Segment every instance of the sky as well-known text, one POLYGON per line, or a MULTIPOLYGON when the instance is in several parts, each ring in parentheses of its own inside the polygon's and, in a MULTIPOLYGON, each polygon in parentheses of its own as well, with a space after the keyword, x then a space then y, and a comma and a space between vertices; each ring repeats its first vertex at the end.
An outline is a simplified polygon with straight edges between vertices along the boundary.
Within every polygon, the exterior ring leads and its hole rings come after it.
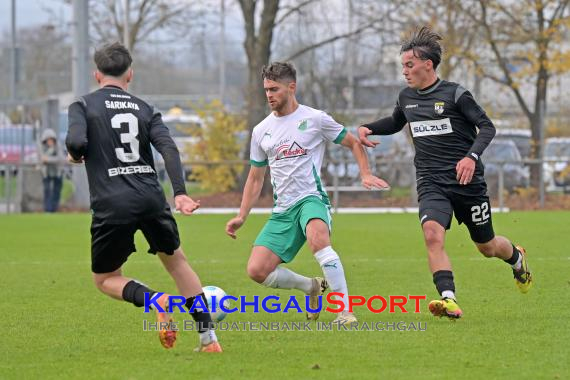
MULTIPOLYGON (((67 5, 61 0, 16 0, 16 28, 45 24, 51 22, 53 17, 50 13, 50 11, 59 18, 62 18, 67 21, 71 21, 71 6, 67 5)), ((12 0, 0 0, 0 32, 11 32, 11 10, 12 0)))

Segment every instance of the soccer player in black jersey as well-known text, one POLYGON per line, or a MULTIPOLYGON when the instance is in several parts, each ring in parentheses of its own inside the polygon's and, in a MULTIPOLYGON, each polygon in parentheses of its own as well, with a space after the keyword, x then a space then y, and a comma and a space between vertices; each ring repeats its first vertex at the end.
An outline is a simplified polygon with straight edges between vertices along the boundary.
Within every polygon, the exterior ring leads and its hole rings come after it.
POLYGON ((453 213, 459 222, 466 225, 477 248, 485 257, 497 257, 511 265, 515 281, 521 292, 526 293, 532 285, 532 277, 526 262, 526 253, 522 247, 513 245, 507 238, 495 235, 492 225, 491 210, 484 174, 484 169, 479 157, 495 135, 494 125, 469 92, 459 84, 439 79, 436 70, 441 58, 440 36, 427 27, 422 27, 401 45, 402 72, 409 87, 401 91, 392 116, 361 126, 358 131, 361 144, 373 148, 377 143, 368 139, 368 135, 386 135, 396 133, 409 124, 416 152, 414 162, 416 170, 420 220, 428 253, 428 260, 434 283, 442 299, 430 302, 429 308, 433 315, 459 319, 463 314, 456 301, 454 279, 450 261, 444 247, 445 232, 450 226, 453 213))
MULTIPOLYGON (((157 296, 156 292, 139 282, 123 276, 121 267, 135 250, 134 235, 137 230, 141 230, 149 245, 149 253, 157 254, 165 268, 174 280, 181 295, 187 298, 186 305, 189 309, 197 297, 205 298, 199 278, 189 265, 181 248, 177 226, 155 172, 151 144, 163 156, 167 172, 172 183, 176 209, 188 216, 199 207, 199 203, 190 198, 186 193, 179 152, 158 112, 142 100, 127 92, 128 85, 133 76, 132 61, 129 51, 118 42, 104 46, 95 52, 94 59, 97 69, 94 76, 101 88, 81 98, 69 106, 69 129, 66 141, 70 161, 74 163, 85 163, 88 177, 92 213, 91 236, 92 271, 95 284, 99 290, 110 297, 132 303, 138 307, 144 306, 146 292, 150 301, 155 300, 158 322, 172 322, 172 315, 167 312, 168 294, 157 296)), ((212 327, 211 315, 197 306, 191 314, 197 324, 201 343, 198 350, 204 352, 222 352, 212 327)), ((176 339, 176 331, 172 323, 164 324, 159 329, 160 341, 165 348, 172 348, 176 339)))

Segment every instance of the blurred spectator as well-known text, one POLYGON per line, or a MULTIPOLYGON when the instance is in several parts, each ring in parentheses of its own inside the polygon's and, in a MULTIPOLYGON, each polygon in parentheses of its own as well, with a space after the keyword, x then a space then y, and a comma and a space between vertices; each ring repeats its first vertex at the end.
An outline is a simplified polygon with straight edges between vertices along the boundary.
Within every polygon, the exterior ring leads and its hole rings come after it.
POLYGON ((43 131, 41 138, 41 160, 43 164, 42 172, 43 176, 44 198, 44 211, 49 212, 55 212, 58 210, 62 186, 62 166, 60 162, 60 156, 56 133, 51 129, 47 129, 43 131))

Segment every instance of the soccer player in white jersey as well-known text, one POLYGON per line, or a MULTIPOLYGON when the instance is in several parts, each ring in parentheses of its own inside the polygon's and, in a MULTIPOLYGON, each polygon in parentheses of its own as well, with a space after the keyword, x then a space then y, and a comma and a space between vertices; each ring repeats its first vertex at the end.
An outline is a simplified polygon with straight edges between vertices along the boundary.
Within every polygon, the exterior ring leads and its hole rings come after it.
MULTIPOLYGON (((356 322, 355 316, 348 312, 348 291, 344 271, 339 256, 331 246, 330 238, 331 226, 330 203, 320 178, 320 170, 327 141, 331 141, 351 149, 360 169, 362 184, 365 188, 388 188, 388 183, 370 173, 367 157, 358 140, 326 113, 298 103, 295 96, 296 88, 296 71, 291 63, 273 62, 263 68, 262 74, 264 90, 272 112, 253 129, 250 156, 251 168, 244 188, 239 214, 227 222, 226 233, 235 240, 237 230, 243 225, 262 189, 266 167, 269 165, 274 196, 274 205, 271 216, 254 243, 247 267, 247 272, 251 279, 267 287, 285 289, 298 289, 310 296, 310 306, 313 310, 318 308, 320 297, 329 286, 332 292, 342 293, 345 308, 334 321, 347 323, 356 322), (325 277, 308 278, 279 265, 292 261, 306 240, 325 277)), ((316 320, 320 314, 307 312, 308 320, 316 320)))

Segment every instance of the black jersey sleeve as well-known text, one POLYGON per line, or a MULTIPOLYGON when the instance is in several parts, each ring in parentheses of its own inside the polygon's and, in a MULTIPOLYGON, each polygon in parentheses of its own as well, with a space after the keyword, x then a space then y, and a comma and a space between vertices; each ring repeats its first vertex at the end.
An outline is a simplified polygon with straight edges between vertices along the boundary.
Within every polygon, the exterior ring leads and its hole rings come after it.
POLYGON ((479 130, 476 138, 467 155, 469 157, 477 161, 483 152, 495 136, 496 130, 493 124, 484 111, 475 100, 469 91, 468 91, 459 86, 456 96, 456 105, 470 123, 476 126, 479 130))
POLYGON ((86 156, 88 143, 87 134, 87 123, 85 109, 81 99, 71 104, 68 109, 68 132, 66 138, 66 146, 69 153, 75 160, 80 160, 81 158, 86 156))
POLYGON ((403 129, 403 128, 407 122, 406 118, 398 103, 393 112, 392 116, 383 118, 368 124, 363 124, 363 126, 371 130, 373 135, 388 135, 396 133, 403 129))
POLYGON ((179 151, 176 145, 170 135, 168 127, 164 124, 160 113, 155 111, 152 117, 150 131, 150 139, 152 144, 162 156, 164 160, 166 170, 171 181, 173 189, 174 196, 186 194, 185 184, 183 174, 179 151))

